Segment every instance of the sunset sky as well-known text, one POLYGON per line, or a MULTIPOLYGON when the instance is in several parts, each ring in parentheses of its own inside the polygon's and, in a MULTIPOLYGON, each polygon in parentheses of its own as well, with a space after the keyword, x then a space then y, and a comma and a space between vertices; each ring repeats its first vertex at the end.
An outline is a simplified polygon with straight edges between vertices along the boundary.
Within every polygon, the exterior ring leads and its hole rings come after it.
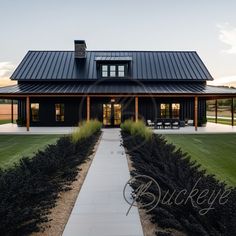
POLYGON ((196 50, 215 79, 214 85, 236 85, 236 0, 135 0, 122 0, 118 1, 104 0, 88 0, 84 1, 78 0, 42 0, 38 1, 26 0, 0 0, 0 20, 1 24, 0 45, 0 87, 9 83, 9 77, 20 62, 28 50, 73 50, 73 39, 86 39, 88 49, 155 50, 196 50))

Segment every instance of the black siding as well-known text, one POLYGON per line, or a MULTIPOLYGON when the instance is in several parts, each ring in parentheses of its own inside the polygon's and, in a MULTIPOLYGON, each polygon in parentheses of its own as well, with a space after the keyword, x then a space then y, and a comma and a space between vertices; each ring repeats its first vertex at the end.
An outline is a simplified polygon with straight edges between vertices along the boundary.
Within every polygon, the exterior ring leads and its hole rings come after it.
MULTIPOLYGON (((40 112, 39 110, 40 122, 31 122, 31 126, 74 126, 83 120, 86 120, 86 97, 82 98, 31 98, 30 103, 40 103, 40 112), (65 104, 65 122, 55 122, 55 103, 61 103, 65 104)), ((190 119, 194 120, 194 98, 139 98, 139 118, 146 120, 148 119, 153 120, 160 118, 160 103, 180 103, 180 120, 190 119)), ((91 97, 90 104, 91 104, 90 111, 90 115, 91 119, 97 119, 103 122, 103 104, 110 103, 111 99, 112 98, 91 97)), ((135 115, 135 107, 134 98, 116 98, 115 103, 119 103, 122 104, 122 122, 127 119, 134 119, 135 115)), ((199 99, 198 108, 198 120, 200 120, 204 117, 206 117, 206 99, 199 99)), ((19 116, 26 120, 26 105, 25 99, 21 99, 23 100, 19 100, 18 112, 19 116)))
MULTIPOLYGON (((146 98, 143 98, 139 99, 139 117, 144 119, 145 120, 149 119, 151 120, 155 120, 156 118, 160 118, 160 104, 163 103, 180 103, 180 120, 190 119, 194 120, 194 98, 146 98)), ((200 120, 204 117, 206 117, 206 100, 204 99, 199 99, 198 106, 198 120, 200 120)), ((170 112, 170 116, 172 115, 170 112)))
MULTIPOLYGON (((32 122, 32 118, 30 124, 32 126, 74 126, 78 125, 79 122, 86 119, 86 99, 80 98, 31 98, 29 103, 38 103, 40 104, 39 113, 39 119, 41 119, 37 122, 32 122), (64 104, 65 108, 65 118, 64 122, 56 122, 55 119, 55 104, 58 104, 56 103, 60 103, 64 104)), ((19 102, 18 111, 19 117, 22 117, 24 121, 25 119, 26 121, 26 113, 25 104, 26 104, 25 100, 20 100, 19 102)))

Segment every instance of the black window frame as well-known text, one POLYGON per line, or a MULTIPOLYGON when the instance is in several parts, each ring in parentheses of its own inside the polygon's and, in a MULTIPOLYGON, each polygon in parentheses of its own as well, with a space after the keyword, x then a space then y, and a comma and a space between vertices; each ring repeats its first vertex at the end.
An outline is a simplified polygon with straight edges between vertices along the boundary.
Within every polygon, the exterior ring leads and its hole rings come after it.
POLYGON ((55 121, 58 122, 65 122, 65 103, 55 103, 55 121), (59 113, 61 114, 57 114, 57 105, 59 105, 59 113))
POLYGON ((38 102, 33 102, 31 103, 30 104, 31 117, 31 121, 34 122, 39 122, 40 120, 40 103, 38 102), (34 114, 34 108, 33 109, 32 105, 38 105, 38 107, 39 108, 35 109, 37 112, 37 114, 34 114), (37 117, 37 119, 34 118, 37 117))
POLYGON ((100 67, 100 74, 101 78, 127 78, 128 76, 128 63, 102 63, 100 67), (111 66, 115 66, 115 75, 111 75, 111 72, 114 72, 113 70, 111 71, 111 66), (119 71, 119 66, 124 66, 124 71, 119 71), (124 72, 124 76, 119 76, 119 72, 124 72), (107 66, 107 70, 103 70, 103 66, 107 66), (103 73, 104 73, 107 72, 107 76, 104 76, 103 73))

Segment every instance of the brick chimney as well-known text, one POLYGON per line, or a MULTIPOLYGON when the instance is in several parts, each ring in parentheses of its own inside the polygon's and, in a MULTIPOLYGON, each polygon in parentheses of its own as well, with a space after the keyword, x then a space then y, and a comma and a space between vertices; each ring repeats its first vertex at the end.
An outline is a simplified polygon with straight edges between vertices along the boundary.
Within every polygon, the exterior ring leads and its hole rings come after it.
POLYGON ((85 59, 86 57, 86 44, 85 40, 74 40, 74 44, 75 48, 74 55, 76 59, 85 59))

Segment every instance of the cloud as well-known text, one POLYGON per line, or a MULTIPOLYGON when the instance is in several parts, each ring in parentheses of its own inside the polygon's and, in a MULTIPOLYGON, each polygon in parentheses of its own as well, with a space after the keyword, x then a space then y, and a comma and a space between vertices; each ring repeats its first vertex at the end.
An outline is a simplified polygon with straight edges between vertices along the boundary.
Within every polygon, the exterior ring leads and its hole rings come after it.
POLYGON ((223 50, 223 52, 231 54, 236 54, 236 27, 231 26, 229 23, 226 23, 222 25, 218 25, 219 31, 219 40, 229 46, 230 48, 223 50))
POLYGON ((0 78, 5 77, 11 76, 9 75, 13 72, 14 66, 12 63, 8 62, 0 62, 0 78))
POLYGON ((9 78, 13 71, 15 67, 11 62, 0 62, 0 86, 4 86, 12 84, 15 84, 15 82, 10 80, 9 78))
POLYGON ((213 81, 209 82, 209 84, 217 86, 223 86, 221 85, 228 86, 234 86, 235 88, 236 84, 236 75, 231 75, 233 76, 227 76, 218 78, 213 81))

